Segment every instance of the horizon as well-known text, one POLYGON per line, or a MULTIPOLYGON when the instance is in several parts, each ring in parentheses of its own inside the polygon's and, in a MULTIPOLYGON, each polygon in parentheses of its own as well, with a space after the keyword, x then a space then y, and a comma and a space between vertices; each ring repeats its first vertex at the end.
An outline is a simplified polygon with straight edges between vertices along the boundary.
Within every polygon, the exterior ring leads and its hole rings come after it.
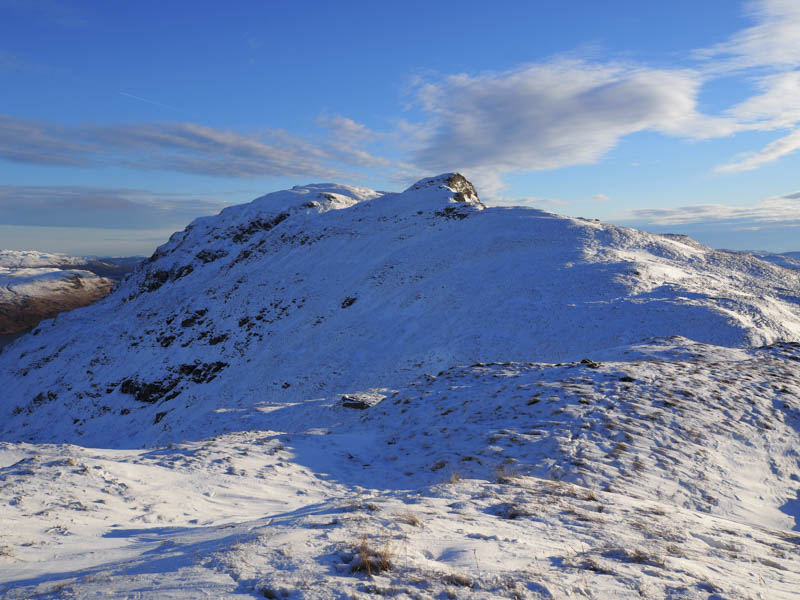
POLYGON ((786 0, 674 2, 665 7, 624 0, 601 5, 583 0, 564 8, 504 2, 489 10, 482 3, 349 3, 344 7, 308 1, 285 5, 246 2, 224 8, 211 2, 197 2, 190 11, 178 5, 0 0, 0 79, 6 92, 0 111, 0 248, 116 257, 148 254, 194 219, 274 191, 321 180, 399 191, 422 177, 453 171, 464 173, 488 205, 519 205, 661 233, 683 233, 713 248, 782 252, 799 251, 800 185, 797 180, 800 137, 800 4, 786 0))

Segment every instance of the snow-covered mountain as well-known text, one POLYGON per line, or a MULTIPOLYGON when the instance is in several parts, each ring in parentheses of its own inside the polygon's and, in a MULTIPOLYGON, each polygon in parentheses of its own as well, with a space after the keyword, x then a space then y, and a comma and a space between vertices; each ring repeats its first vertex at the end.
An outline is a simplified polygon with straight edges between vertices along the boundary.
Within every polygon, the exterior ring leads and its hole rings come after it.
POLYGON ((0 518, 0 593, 12 598, 61 593, 188 597, 203 593, 226 597, 559 598, 563 597, 790 598, 800 586, 797 550, 800 420, 800 273, 745 254, 715 251, 685 237, 658 235, 526 208, 486 208, 463 176, 448 174, 420 181, 399 195, 334 184, 299 186, 197 220, 173 237, 103 300, 42 325, 0 354, 0 498, 9 508, 0 518))
POLYGON ((258 417, 255 406, 264 401, 293 401, 379 386, 398 386, 425 372, 482 361, 567 361, 656 337, 678 335, 709 344, 741 348, 800 338, 800 274, 747 256, 716 252, 687 238, 660 236, 591 221, 567 218, 528 208, 484 208, 466 179, 448 175, 421 181, 401 194, 382 194, 348 186, 312 185, 267 195, 249 204, 225 209, 219 216, 201 218, 173 237, 104 301, 40 327, 39 335, 24 339, 5 352, 0 369, 9 400, 0 426, 6 439, 63 440, 87 444, 137 445, 238 428, 216 412, 221 405, 258 417), (67 432, 53 424, 74 423, 67 432), (120 435, 112 424, 120 424, 127 433, 120 435), (167 412, 154 426, 155 414, 167 412))
POLYGON ((79 257, 74 257, 59 253, 48 253, 32 250, 20 251, 16 250, 0 249, 0 267, 7 268, 20 268, 65 267, 69 268, 86 264, 86 259, 79 257))
POLYGON ((23 251, 0 249, 0 268, 41 268, 78 269, 91 272, 101 277, 109 278, 116 281, 120 280, 136 266, 145 257, 78 257, 57 253, 48 253, 32 250, 23 251))
POLYGON ((53 317, 60 313, 90 304, 108 293, 116 282, 131 270, 142 260, 137 257, 108 259, 78 257, 35 251, 0 250, 0 348, 15 337, 38 324, 41 320, 53 317))
POLYGON ((102 278, 88 271, 72 269, 44 268, 8 268, 0 267, 0 334, 12 334, 32 327, 44 319, 51 318, 62 312, 71 310, 92 303, 109 292, 114 284, 110 279, 102 278))

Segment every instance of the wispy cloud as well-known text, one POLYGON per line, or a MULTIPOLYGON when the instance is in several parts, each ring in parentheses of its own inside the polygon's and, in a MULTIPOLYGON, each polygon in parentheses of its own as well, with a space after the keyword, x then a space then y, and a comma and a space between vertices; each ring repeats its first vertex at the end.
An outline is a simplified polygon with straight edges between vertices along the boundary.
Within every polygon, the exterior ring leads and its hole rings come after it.
POLYGON ((363 146, 386 138, 386 134, 375 132, 364 125, 341 115, 324 115, 317 118, 317 124, 328 132, 322 143, 322 149, 327 151, 333 157, 340 162, 367 168, 374 167, 389 167, 393 162, 385 157, 378 156, 365 150, 363 146))
POLYGON ((800 121, 800 71, 791 71, 759 77, 754 81, 761 92, 732 107, 728 112, 739 122, 755 124, 759 129, 785 128, 792 127, 800 121))
POLYGON ((98 188, 74 186, 7 186, 0 186, 0 225, 29 226, 49 226, 118 229, 180 229, 196 217, 216 213, 227 205, 225 201, 189 195, 160 193, 137 189, 98 188))
POLYGON ((728 173, 739 172, 757 169, 764 165, 775 161, 800 149, 800 130, 796 130, 791 133, 770 143, 758 152, 752 153, 742 157, 732 162, 718 167, 714 170, 721 173, 728 173))
MULTIPOLYGON (((421 111, 419 118, 399 121, 393 131, 378 132, 342 115, 323 115, 317 119, 321 135, 299 135, 285 130, 237 131, 191 122, 158 122, 130 124, 69 126, 0 115, 0 159, 42 165, 94 167, 108 165, 238 178, 273 176, 349 179, 366 170, 392 171, 386 177, 407 180, 415 175, 461 169, 475 178, 487 197, 503 198, 504 174, 547 170, 599 162, 628 135, 648 131, 685 140, 705 140, 750 131, 777 131, 775 140, 751 154, 733 157, 715 170, 723 174, 761 168, 800 149, 800 4, 798 0, 757 0, 746 5, 753 24, 719 43, 693 52, 695 68, 665 69, 632 62, 605 60, 595 51, 577 59, 577 53, 504 71, 438 76, 428 73, 413 84, 413 105, 421 111), (717 114, 703 114, 698 101, 708 81, 733 74, 748 78, 758 89, 751 97, 717 114), (405 164, 386 157, 405 153, 405 164)), ((122 91, 118 92, 130 99, 178 110, 155 100, 122 91)), ((45 0, 37 0, 31 4, 37 11, 53 5, 45 0)), ((22 11, 21 0, 0 0, 22 11)), ((0 53, 0 69, 14 60, 0 53)))
POLYGON ((715 169, 722 174, 753 170, 776 161, 800 149, 800 70, 800 4, 796 0, 752 0, 746 4, 748 15, 755 21, 754 25, 736 33, 727 40, 711 47, 696 51, 695 56, 703 61, 702 66, 706 76, 710 78, 735 72, 751 77, 758 88, 758 93, 728 110, 728 114, 739 123, 737 130, 760 130, 787 129, 789 133, 767 145, 762 150, 740 157, 715 169))
POLYGON ((761 67, 776 69, 784 69, 800 66, 800 4, 795 0, 752 0, 746 3, 746 12, 756 23, 736 33, 727 40, 710 47, 694 51, 695 57, 705 62, 705 69, 709 72, 721 72, 761 67))
POLYGON ((800 193, 765 198, 754 204, 742 206, 732 206, 717 204, 694 205, 661 209, 641 209, 630 211, 624 220, 638 222, 661 226, 671 226, 704 223, 724 223, 738 228, 752 230, 771 225, 792 226, 800 226, 800 193))
MULTIPOLYGON (((386 166, 390 161, 373 156, 359 147, 357 137, 316 140, 304 138, 282 130, 272 130, 260 133, 245 133, 188 122, 168 122, 110 125, 64 126, 49 122, 24 119, 9 115, 0 115, 0 158, 10 161, 55 166, 99 166, 110 165, 144 169, 166 170, 238 178, 273 176, 313 176, 334 178, 343 176, 342 166, 386 166)), ((359 125, 351 121, 337 126, 357 130, 359 125)))
POLYGON ((748 131, 790 130, 788 134, 759 151, 722 166, 717 171, 727 173, 760 167, 799 149, 796 132, 800 119, 800 9, 798 0, 760 0, 747 3, 747 13, 755 23, 714 46, 694 51, 695 69, 655 69, 642 64, 605 60, 595 54, 589 58, 561 58, 500 72, 416 78, 415 102, 428 116, 427 120, 409 126, 416 135, 415 163, 425 170, 478 169, 486 173, 530 172, 598 162, 627 135, 642 131, 654 131, 664 135, 691 140, 711 139, 748 131), (703 114, 698 107, 698 99, 708 81, 734 73, 752 79, 759 91, 750 98, 718 114, 703 114))
POLYGON ((83 141, 71 134, 69 129, 56 124, 17 118, 9 115, 0 115, 0 158, 14 162, 59 166, 88 166, 92 164, 91 155, 99 152, 98 146, 83 141))
POLYGON ((649 69, 639 66, 615 63, 603 64, 563 59, 504 72, 478 75, 456 75, 420 86, 417 97, 421 106, 431 117, 427 129, 430 133, 416 154, 417 162, 435 170, 458 168, 490 168, 499 172, 544 170, 599 161, 624 136, 649 129, 673 136, 698 139, 730 134, 736 127, 733 119, 712 117, 700 114, 697 109, 697 97, 702 81, 696 71, 649 69))

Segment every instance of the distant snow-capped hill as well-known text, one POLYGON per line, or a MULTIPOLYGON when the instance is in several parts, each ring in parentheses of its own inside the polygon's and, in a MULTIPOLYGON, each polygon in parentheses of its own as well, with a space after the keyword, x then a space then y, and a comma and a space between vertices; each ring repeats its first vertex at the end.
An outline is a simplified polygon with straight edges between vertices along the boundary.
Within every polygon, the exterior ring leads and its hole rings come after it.
POLYGON ((749 252, 759 258, 766 261, 783 267, 800 270, 800 252, 790 252, 778 254, 774 253, 759 251, 749 252))
POLYGON ((31 250, 22 251, 3 249, 0 252, 0 267, 9 268, 24 268, 76 266, 82 265, 86 263, 86 259, 58 253, 48 253, 31 250))
POLYGON ((33 250, 19 251, 18 250, 0 250, 0 268, 49 268, 70 269, 79 268, 83 270, 92 272, 99 276, 119 280, 134 269, 137 264, 142 261, 145 257, 78 257, 57 253, 46 253, 33 250))
POLYGON ((656 337, 680 336, 716 346, 747 347, 800 338, 800 274, 746 255, 715 251, 687 238, 659 235, 520 207, 484 208, 471 184, 459 175, 448 174, 423 180, 397 195, 333 184, 298 186, 197 220, 175 235, 104 300, 41 326, 38 336, 20 339, 0 356, 0 379, 6 388, 0 409, 0 434, 7 440, 66 441, 114 446, 149 444, 247 427, 277 403, 306 400, 354 390, 400 386, 424 372, 435 373, 450 366, 500 360, 557 362, 576 360, 656 337))
POLYGON ((0 267, 0 334, 12 334, 32 327, 44 319, 51 318, 62 312, 71 310, 91 303, 107 294, 114 285, 113 281, 83 270, 51 268, 10 268, 0 267))
POLYGON ((0 249, 0 349, 24 331, 33 327, 44 319, 51 318, 62 312, 87 305, 102 297, 110 291, 115 281, 119 281, 141 261, 141 257, 110 258, 78 257, 57 253, 48 253, 32 250, 21 251, 0 249))

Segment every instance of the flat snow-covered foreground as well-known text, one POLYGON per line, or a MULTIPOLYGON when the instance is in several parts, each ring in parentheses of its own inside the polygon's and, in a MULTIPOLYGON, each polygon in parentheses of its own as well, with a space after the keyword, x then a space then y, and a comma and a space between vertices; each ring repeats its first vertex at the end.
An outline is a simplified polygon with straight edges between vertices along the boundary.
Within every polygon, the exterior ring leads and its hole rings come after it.
MULTIPOLYGON (((800 439, 800 347, 794 343, 742 350, 703 345, 680 338, 610 351, 580 363, 482 363, 439 371, 398 390, 368 390, 346 402, 373 406, 362 410, 345 407, 339 395, 307 402, 265 403, 260 406, 272 429, 238 432, 152 449, 107 450, 67 445, 0 443, 0 595, 4 598, 185 598, 220 597, 313 598, 796 598, 800 589, 798 443, 800 439)), ((236 412, 219 410, 220 420, 236 420, 236 412)))

